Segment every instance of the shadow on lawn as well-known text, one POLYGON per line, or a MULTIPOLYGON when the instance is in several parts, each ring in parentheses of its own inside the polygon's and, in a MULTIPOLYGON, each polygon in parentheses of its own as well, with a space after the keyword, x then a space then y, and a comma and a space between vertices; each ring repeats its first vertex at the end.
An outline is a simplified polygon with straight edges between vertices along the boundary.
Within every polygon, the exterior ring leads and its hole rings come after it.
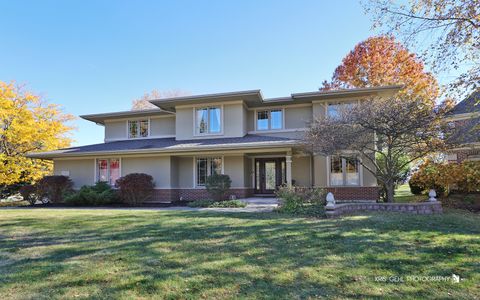
MULTIPOLYGON (((48 219, 22 218, 0 224, 3 236, 8 236, 8 227, 36 228, 35 234, 20 235, 0 243, 0 253, 14 253, 20 249, 28 251, 29 247, 56 246, 44 255, 14 259, 2 267, 5 279, 0 285, 26 280, 39 282, 63 273, 72 272, 71 262, 108 262, 119 266, 122 271, 105 278, 90 278, 88 272, 40 286, 36 292, 42 293, 48 290, 65 291, 70 287, 99 286, 102 297, 118 297, 126 292, 135 291, 137 296, 195 297, 214 295, 221 289, 226 289, 224 296, 238 296, 284 298, 335 295, 339 297, 374 297, 379 295, 372 289, 351 289, 364 281, 364 287, 374 284, 372 276, 388 274, 425 275, 450 275, 460 269, 465 277, 473 276, 475 266, 457 261, 463 256, 479 256, 478 249, 468 249, 465 244, 454 239, 447 240, 439 248, 434 239, 452 233, 473 238, 479 234, 478 227, 466 228, 454 219, 445 221, 439 217, 409 216, 394 214, 370 215, 332 220, 301 219, 272 214, 189 212, 156 212, 136 215, 134 211, 115 215, 97 215, 93 212, 79 216, 65 217, 54 222, 48 219), (369 274, 373 269, 380 274, 369 274)), ((396 296, 411 297, 426 296, 431 291, 423 285, 396 292, 396 296)))

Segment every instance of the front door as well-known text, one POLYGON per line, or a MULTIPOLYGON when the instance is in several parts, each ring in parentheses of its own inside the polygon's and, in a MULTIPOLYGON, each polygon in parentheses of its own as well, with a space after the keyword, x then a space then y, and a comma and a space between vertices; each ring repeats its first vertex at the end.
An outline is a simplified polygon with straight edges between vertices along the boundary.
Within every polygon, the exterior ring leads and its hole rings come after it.
POLYGON ((255 193, 262 194, 270 194, 274 193, 277 187, 285 183, 285 158, 256 158, 255 161, 255 193))

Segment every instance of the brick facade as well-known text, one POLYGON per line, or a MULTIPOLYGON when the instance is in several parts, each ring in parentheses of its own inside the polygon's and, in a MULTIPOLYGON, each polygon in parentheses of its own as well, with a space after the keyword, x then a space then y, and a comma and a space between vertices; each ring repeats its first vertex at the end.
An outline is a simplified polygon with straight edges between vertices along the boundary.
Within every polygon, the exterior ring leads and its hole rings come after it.
POLYGON ((379 187, 329 187, 324 189, 328 190, 326 191, 333 193, 335 199, 340 201, 345 200, 366 200, 377 201, 379 198, 379 187))
MULTIPOLYGON (((155 189, 154 192, 153 198, 147 202, 156 202, 167 203, 177 201, 179 201, 181 197, 183 201, 188 201, 206 199, 211 198, 206 189, 155 189)), ((229 195, 234 195, 238 198, 247 198, 253 195, 253 188, 234 188, 230 190, 229 195)))

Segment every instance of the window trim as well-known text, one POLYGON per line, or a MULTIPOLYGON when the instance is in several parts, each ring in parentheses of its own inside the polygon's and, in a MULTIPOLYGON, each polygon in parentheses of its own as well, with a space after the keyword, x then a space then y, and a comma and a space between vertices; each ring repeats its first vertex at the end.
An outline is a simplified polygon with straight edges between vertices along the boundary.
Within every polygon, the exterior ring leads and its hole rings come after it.
MULTIPOLYGON (((94 160, 94 183, 92 184, 97 184, 95 183, 99 182, 98 173, 99 173, 98 166, 98 161, 101 160, 107 160, 108 162, 108 168, 107 170, 108 178, 110 178, 110 160, 114 159, 118 159, 119 161, 119 171, 120 177, 118 178, 122 177, 122 158, 120 157, 96 157, 94 160)), ((108 181, 107 183, 113 187, 114 187, 115 183, 111 184, 108 181)))
POLYGON ((225 162, 224 155, 218 156, 205 155, 202 155, 198 156, 193 156, 193 187, 196 188, 205 188, 205 185, 199 185, 197 182, 197 171, 198 173, 197 166, 197 159, 207 159, 207 176, 209 176, 208 173, 211 172, 211 162, 210 162, 212 158, 220 158, 222 162, 221 169, 221 174, 225 174, 224 170, 225 162))
POLYGON ((193 114, 193 136, 213 136, 224 135, 224 105, 222 104, 220 105, 209 105, 195 106, 192 108, 193 114), (209 129, 209 125, 210 113, 210 108, 219 108, 220 110, 220 132, 210 133, 211 132, 201 133, 197 129, 197 110, 203 109, 207 109, 207 119, 208 117, 207 126, 207 132, 209 129))
POLYGON ((126 122, 126 138, 129 139, 146 139, 151 137, 151 118, 149 117, 147 118, 143 118, 127 119, 126 122), (139 136, 135 137, 130 137, 130 125, 129 127, 130 122, 135 122, 139 122, 139 124, 138 129, 137 129, 139 136), (148 129, 147 136, 145 137, 140 136, 140 122, 142 121, 147 121, 148 125, 148 129))
POLYGON ((255 109, 254 112, 254 125, 255 131, 262 132, 273 132, 285 130, 285 108, 283 107, 278 107, 280 108, 275 108, 255 109), (271 126, 271 112, 272 110, 277 111, 275 110, 280 110, 282 113, 281 128, 276 129, 272 129, 271 126), (259 129, 258 126, 258 112, 262 112, 263 111, 268 111, 268 128, 266 129, 259 129))
MULTIPOLYGON (((345 157, 342 157, 342 184, 340 185, 332 185, 330 180, 331 178, 331 161, 332 156, 327 156, 326 158, 327 180, 327 187, 359 187, 363 186, 363 168, 362 163, 361 165, 362 159, 359 157, 355 157, 358 162, 359 183, 358 184, 350 185, 352 184, 348 185, 346 183, 346 175, 345 168, 346 166, 345 161, 345 157)), ((347 155, 341 155, 344 156, 349 156, 347 155)))

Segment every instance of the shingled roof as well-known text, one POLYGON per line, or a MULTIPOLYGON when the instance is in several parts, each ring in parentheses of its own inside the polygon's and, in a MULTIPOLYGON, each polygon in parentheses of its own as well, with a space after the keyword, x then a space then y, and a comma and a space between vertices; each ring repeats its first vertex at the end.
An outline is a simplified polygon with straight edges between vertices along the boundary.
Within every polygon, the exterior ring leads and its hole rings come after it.
POLYGON ((457 104, 449 113, 449 115, 455 115, 469 113, 476 112, 480 112, 480 90, 477 90, 477 91, 473 93, 468 97, 457 104))
POLYGON ((292 146, 299 143, 299 140, 289 138, 257 135, 247 135, 243 137, 185 140, 178 141, 173 138, 139 139, 124 140, 62 149, 48 152, 34 153, 29 154, 28 157, 35 158, 50 159, 58 157, 94 154, 108 154, 112 153, 119 154, 143 152, 141 153, 156 152, 170 152, 174 153, 184 151, 209 150, 221 150, 225 148, 232 149, 250 148, 273 147, 292 146))

